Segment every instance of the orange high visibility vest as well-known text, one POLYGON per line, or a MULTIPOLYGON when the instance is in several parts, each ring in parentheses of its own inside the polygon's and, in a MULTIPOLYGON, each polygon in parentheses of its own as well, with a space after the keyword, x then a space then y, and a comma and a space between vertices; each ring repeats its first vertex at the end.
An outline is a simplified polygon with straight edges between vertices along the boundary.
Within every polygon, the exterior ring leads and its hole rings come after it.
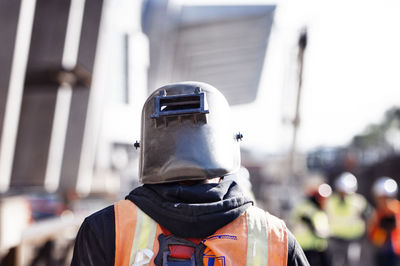
POLYGON ((394 252, 398 255, 400 255, 400 202, 396 201, 394 205, 392 210, 396 220, 396 227, 393 231, 389 232, 380 227, 380 220, 384 217, 386 213, 381 210, 375 210, 371 216, 369 223, 369 227, 368 236, 372 243, 377 246, 380 247, 386 242, 388 237, 390 236, 394 252))
MULTIPOLYGON (((206 248, 203 255, 203 265, 254 265, 283 266, 287 266, 288 243, 287 229, 285 223, 281 220, 258 208, 252 206, 247 209, 245 213, 230 223, 216 231, 213 235, 207 237, 202 241, 206 248)), ((151 258, 147 263, 135 265, 155 265, 154 260, 158 252, 158 241, 157 237, 163 233, 161 227, 153 220, 138 208, 130 200, 122 200, 114 204, 115 218, 115 266, 126 265, 134 265, 134 263, 140 261, 145 257, 151 258)))

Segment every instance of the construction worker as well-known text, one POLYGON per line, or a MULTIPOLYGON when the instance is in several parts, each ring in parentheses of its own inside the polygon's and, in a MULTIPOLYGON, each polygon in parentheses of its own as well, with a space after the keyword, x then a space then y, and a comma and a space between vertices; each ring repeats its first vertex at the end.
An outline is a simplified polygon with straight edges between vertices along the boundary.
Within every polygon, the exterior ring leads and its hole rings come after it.
POLYGON ((292 231, 303 250, 311 266, 327 266, 331 265, 331 260, 328 248, 329 227, 328 218, 323 208, 324 202, 330 195, 332 191, 331 187, 318 177, 308 177, 304 188, 305 198, 293 209, 291 218, 292 222, 292 231))
POLYGON ((396 181, 388 177, 382 177, 374 182, 372 190, 376 205, 376 207, 368 223, 368 236, 370 241, 377 249, 375 256, 375 265, 396 266, 400 265, 400 203, 397 199, 398 187, 396 181))
POLYGON ((225 98, 217 89, 205 83, 195 82, 183 82, 164 86, 152 93, 145 103, 142 112, 142 129, 140 145, 140 159, 139 174, 142 185, 130 192, 126 198, 86 218, 78 233, 75 245, 72 265, 231 265, 309 265, 302 250, 293 236, 287 229, 283 221, 254 206, 251 200, 246 198, 234 180, 224 180, 224 176, 230 175, 240 168, 240 154, 239 143, 243 135, 233 132, 229 106, 225 98))
POLYGON ((360 261, 362 243, 362 239, 365 234, 366 226, 366 221, 368 214, 368 205, 366 199, 361 195, 356 193, 358 186, 356 177, 352 174, 348 172, 343 172, 336 180, 334 185, 335 191, 327 201, 325 207, 329 220, 331 235, 330 243, 329 244, 332 251, 335 255, 334 266, 357 265, 360 261))

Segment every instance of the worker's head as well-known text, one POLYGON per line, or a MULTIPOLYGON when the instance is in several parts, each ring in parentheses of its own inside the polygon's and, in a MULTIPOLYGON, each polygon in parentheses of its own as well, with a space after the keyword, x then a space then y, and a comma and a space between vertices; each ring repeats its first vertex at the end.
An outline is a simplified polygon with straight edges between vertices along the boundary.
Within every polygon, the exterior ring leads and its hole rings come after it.
POLYGON ((392 200, 397 198, 398 188, 398 186, 395 180, 389 177, 379 177, 374 183, 372 188, 372 192, 375 200, 378 207, 388 207, 388 205, 392 200))
POLYGON ((332 191, 331 187, 326 183, 324 178, 321 175, 314 173, 308 176, 305 180, 304 187, 303 187, 305 195, 309 198, 313 199, 314 200, 322 207, 324 204, 326 199, 331 195, 332 191))
POLYGON ((141 151, 140 166, 140 181, 145 184, 153 184, 180 181, 186 181, 212 179, 230 174, 239 169, 240 165, 240 151, 239 142, 242 136, 233 130, 233 126, 230 109, 227 100, 218 90, 209 84, 198 82, 183 82, 164 86, 153 92, 145 102, 142 112, 142 126, 140 147, 141 151))
POLYGON ((336 179, 335 184, 335 190, 342 195, 347 195, 355 193, 357 190, 358 186, 356 177, 352 174, 348 172, 344 172, 336 179))

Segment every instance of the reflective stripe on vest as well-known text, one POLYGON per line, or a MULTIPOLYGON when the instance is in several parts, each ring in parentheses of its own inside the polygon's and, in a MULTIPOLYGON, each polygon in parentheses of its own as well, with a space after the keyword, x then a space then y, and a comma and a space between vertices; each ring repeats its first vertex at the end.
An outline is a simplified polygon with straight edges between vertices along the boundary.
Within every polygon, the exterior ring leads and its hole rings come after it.
MULTIPOLYGON (((145 214, 131 202, 128 200, 122 200, 114 204, 115 222, 115 265, 132 265, 135 261, 138 251, 150 250, 156 255, 158 251, 158 244, 154 239, 162 232, 160 227, 148 216, 145 214)), ((154 263, 150 264, 154 266, 154 263)))
MULTIPOLYGON (((256 207, 251 207, 247 209, 246 214, 239 217, 232 222, 216 231, 214 234, 204 239, 203 243, 206 247, 203 257, 203 261, 204 265, 256 265, 282 266, 287 265, 288 242, 287 237, 287 230, 283 221, 271 215, 256 207), (243 250, 247 250, 246 255, 244 254, 243 250)), ((162 232, 159 225, 128 200, 122 200, 114 204, 115 216, 115 230, 116 234, 115 243, 115 265, 132 265, 143 250, 152 250, 152 258, 149 264, 142 265, 154 265, 154 259, 158 252, 158 243, 157 238, 162 232)))
POLYGON ((255 208, 248 208, 247 213, 247 235, 248 239, 247 243, 247 260, 246 265, 267 265, 268 257, 271 254, 265 253, 268 249, 268 235, 266 221, 265 213, 263 210, 255 208))

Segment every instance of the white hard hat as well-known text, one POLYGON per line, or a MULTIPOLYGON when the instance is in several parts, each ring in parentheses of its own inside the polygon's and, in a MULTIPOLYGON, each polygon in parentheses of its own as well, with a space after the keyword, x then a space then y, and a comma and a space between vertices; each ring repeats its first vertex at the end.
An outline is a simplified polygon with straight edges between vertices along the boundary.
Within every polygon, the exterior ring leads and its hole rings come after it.
POLYGON ((374 196, 379 196, 396 197, 398 192, 398 186, 395 180, 389 177, 382 177, 375 181, 375 182, 372 189, 374 196))
POLYGON ((321 175, 317 173, 310 173, 306 179, 305 180, 303 189, 304 189, 305 194, 309 196, 318 193, 320 196, 325 197, 329 197, 331 194, 332 190, 330 186, 326 183, 325 182, 325 178, 321 175))
POLYGON ((351 194, 355 192, 357 190, 358 186, 356 177, 352 174, 348 172, 344 172, 336 179, 335 186, 336 190, 342 192, 349 194, 351 194))

